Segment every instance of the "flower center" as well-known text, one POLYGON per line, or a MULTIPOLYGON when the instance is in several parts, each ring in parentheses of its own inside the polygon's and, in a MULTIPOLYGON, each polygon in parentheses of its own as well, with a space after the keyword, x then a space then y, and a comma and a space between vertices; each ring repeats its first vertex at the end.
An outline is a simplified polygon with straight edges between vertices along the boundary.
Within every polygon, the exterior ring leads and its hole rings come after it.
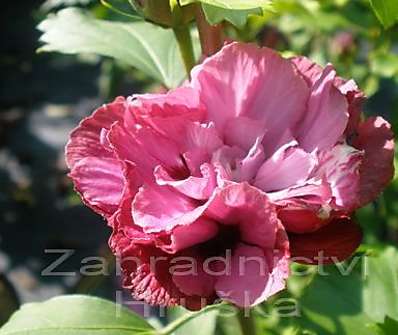
POLYGON ((219 256, 225 256, 227 250, 231 250, 231 253, 235 248, 235 247, 240 240, 240 233, 238 225, 224 225, 220 224, 218 234, 213 238, 207 241, 202 243, 197 246, 199 254, 203 255, 207 258, 219 256))

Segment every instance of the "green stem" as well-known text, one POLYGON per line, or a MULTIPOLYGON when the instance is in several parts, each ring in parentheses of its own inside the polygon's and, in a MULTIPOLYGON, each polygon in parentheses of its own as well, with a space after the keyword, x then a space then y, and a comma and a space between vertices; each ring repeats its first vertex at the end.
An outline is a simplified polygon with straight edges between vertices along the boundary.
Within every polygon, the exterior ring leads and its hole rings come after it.
POLYGON ((243 335, 255 335, 256 333, 256 329, 255 325, 254 320, 252 317, 252 311, 248 311, 249 315, 245 313, 245 309, 241 309, 238 311, 238 315, 237 317, 239 321, 243 335))
POLYGON ((197 312, 191 313, 193 312, 189 312, 185 314, 181 317, 175 320, 159 331, 158 330, 157 335, 167 335, 171 334, 176 330, 188 322, 201 315, 213 310, 219 309, 222 306, 226 304, 224 303, 219 303, 221 304, 210 305, 204 308, 197 312))
POLYGON ((195 60, 193 47, 191 35, 188 25, 180 25, 173 28, 174 33, 176 37, 179 47, 188 78, 190 77, 190 73, 195 64, 195 60))

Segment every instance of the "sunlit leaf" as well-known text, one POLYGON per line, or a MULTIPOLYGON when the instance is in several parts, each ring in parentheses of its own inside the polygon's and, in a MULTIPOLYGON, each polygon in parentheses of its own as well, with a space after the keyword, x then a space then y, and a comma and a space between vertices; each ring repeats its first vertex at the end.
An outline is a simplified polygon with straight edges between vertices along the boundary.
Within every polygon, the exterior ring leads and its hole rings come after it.
POLYGON ((370 3, 376 15, 379 20, 383 25, 385 28, 389 28, 395 24, 398 20, 398 1, 396 0, 370 0, 370 3))
POLYGON ((40 40, 46 44, 38 50, 50 52, 54 51, 69 54, 92 53, 104 56, 109 56, 139 69, 156 80, 168 87, 177 87, 185 77, 184 69, 179 52, 176 40, 172 31, 164 29, 147 22, 135 22, 127 23, 99 20, 76 8, 68 8, 60 11, 55 15, 48 16, 38 27, 43 33, 40 40))
POLYGON ((392 247, 388 247, 379 255, 375 257, 368 257, 367 266, 367 273, 363 297, 364 301, 365 311, 376 321, 382 323, 387 315, 388 316, 398 320, 398 250, 392 247))
POLYGON ((23 305, 21 309, 14 314, 6 325, 0 329, 0 335, 70 335, 83 335, 104 334, 108 335, 153 334, 155 330, 144 319, 132 312, 124 308, 109 301, 93 297, 78 295, 71 296, 62 296, 54 298, 42 303, 34 303, 23 305))
MULTIPOLYGON (((215 330, 217 316, 219 313, 219 311, 215 310, 204 314, 200 315, 189 322, 185 324, 174 332, 175 335, 196 334, 200 328, 200 335, 213 335, 215 330)), ((192 313, 181 307, 176 307, 169 310, 168 312, 169 322, 179 318, 187 313, 192 313)))
POLYGON ((223 21, 227 21, 238 27, 243 26, 246 22, 249 15, 262 15, 265 9, 269 11, 272 1, 268 0, 219 0, 181 0, 180 4, 185 5, 196 2, 201 2, 206 18, 210 24, 216 24, 223 21))

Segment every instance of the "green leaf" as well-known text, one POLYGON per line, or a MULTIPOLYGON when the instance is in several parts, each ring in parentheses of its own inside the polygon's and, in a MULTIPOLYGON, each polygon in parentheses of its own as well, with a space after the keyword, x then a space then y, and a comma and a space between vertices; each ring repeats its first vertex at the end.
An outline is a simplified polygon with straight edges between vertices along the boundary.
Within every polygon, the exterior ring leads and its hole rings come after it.
POLYGON ((372 72, 382 77, 393 77, 398 74, 398 56, 394 54, 384 51, 380 51, 382 52, 377 52, 370 55, 370 63, 372 72))
MULTIPOLYGON (((173 334, 177 335, 196 334, 198 329, 200 329, 200 335, 210 335, 214 334, 216 323, 217 316, 220 312, 218 310, 214 310, 207 313, 202 314, 186 323, 176 330, 173 334)), ((168 310, 168 315, 169 321, 173 321, 179 318, 188 313, 193 313, 188 311, 181 307, 175 307, 168 310)))
POLYGON ((268 0, 180 0, 181 5, 185 5, 196 2, 201 2, 204 13, 208 22, 213 25, 221 22, 225 20, 238 27, 244 26, 249 15, 262 15, 266 9, 269 9, 272 1, 268 0))
POLYGON ((363 285, 363 281, 361 272, 357 270, 349 272, 347 276, 340 273, 338 268, 334 266, 323 267, 327 275, 318 274, 306 289, 305 292, 298 302, 302 315, 297 318, 297 322, 305 329, 312 331, 316 334, 329 335, 335 334, 344 335, 371 335, 375 333, 368 326, 374 322, 369 314, 364 311, 362 297, 363 285))
POLYGON ((242 10, 257 8, 265 8, 270 4, 271 0, 180 0, 180 4, 184 6, 191 3, 200 2, 205 3, 219 7, 227 9, 242 10))
POLYGON ((387 316, 398 320, 398 250, 392 247, 388 247, 379 256, 373 257, 369 257, 367 263, 367 275, 365 283, 363 300, 364 298, 365 311, 377 322, 382 323, 387 316))
POLYGON ((6 325, 0 329, 0 335, 81 335, 108 335, 155 334, 154 329, 143 319, 134 313, 125 308, 108 301, 94 297, 79 295, 72 295, 70 296, 62 296, 54 298, 42 303, 34 303, 23 305, 21 309, 14 314, 6 325))
POLYGON ((239 10, 227 9, 206 4, 202 5, 207 21, 212 25, 217 24, 225 20, 229 22, 237 27, 242 27, 246 24, 248 15, 252 15, 253 14, 258 15, 262 15, 262 11, 261 8, 256 8, 243 10, 239 10))
POLYGON ((99 20, 92 17, 83 11, 76 8, 67 8, 47 17, 38 27, 43 33, 40 40, 46 44, 38 50, 50 52, 54 51, 69 54, 92 53, 113 58, 139 69, 168 87, 177 87, 186 76, 179 52, 177 42, 172 31, 164 29, 147 22, 135 22, 127 23, 99 20))
POLYGON ((372 8, 380 22, 383 24, 384 28, 389 28, 395 24, 398 20, 398 1, 396 0, 370 0, 370 3, 372 8))
POLYGON ((392 319, 388 317, 387 316, 384 322, 376 325, 376 330, 379 335, 391 335, 398 334, 398 321, 392 319))

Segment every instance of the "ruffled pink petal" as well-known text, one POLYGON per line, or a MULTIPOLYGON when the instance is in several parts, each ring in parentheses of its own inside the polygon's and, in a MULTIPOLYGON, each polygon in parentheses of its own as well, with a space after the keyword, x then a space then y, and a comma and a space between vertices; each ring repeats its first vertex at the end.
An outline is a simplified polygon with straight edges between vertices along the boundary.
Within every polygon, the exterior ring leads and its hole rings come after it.
POLYGON ((123 97, 119 97, 115 99, 115 101, 99 108, 89 117, 85 118, 71 134, 70 139, 66 147, 65 152, 66 161, 69 168, 73 169, 74 165, 82 159, 88 157, 97 157, 112 158, 113 154, 102 145, 101 140, 101 133, 103 129, 109 129, 114 122, 122 120, 125 109, 125 100, 123 97))
POLYGON ((71 172, 69 175, 73 180, 77 191, 81 196, 84 202, 95 211, 100 214, 106 216, 112 215, 116 211, 121 200, 124 182, 121 166, 118 160, 112 158, 96 157, 86 157, 75 163, 71 172))
MULTIPOLYGON (((271 295, 279 291, 285 287, 285 276, 286 268, 279 273, 273 271, 269 266, 266 256, 261 248, 242 244, 240 244, 234 251, 231 261, 231 272, 217 278, 215 288, 218 296, 225 300, 230 301, 241 307, 247 307, 256 305, 266 300, 271 295)), ((288 265, 287 260, 283 266, 284 268, 288 265)))
POLYGON ((357 206, 359 198, 359 169, 362 161, 363 153, 345 144, 335 146, 332 150, 320 153, 319 157, 320 163, 320 167, 316 174, 323 176, 326 179, 330 186, 334 200, 332 204, 336 209, 343 209, 349 212, 350 211, 357 206))
POLYGON ((248 152, 246 156, 241 160, 237 162, 236 169, 233 174, 233 179, 239 182, 243 181, 247 181, 251 182, 256 175, 260 166, 262 165, 265 159, 264 149, 261 143, 261 138, 257 138, 255 142, 248 152))
POLYGON ((116 123, 112 127, 108 135, 109 141, 117 157, 123 161, 129 161, 135 164, 140 175, 147 181, 153 180, 153 170, 158 165, 164 165, 172 175, 181 176, 186 176, 187 173, 186 168, 181 158, 179 150, 176 144, 168 139, 156 133, 149 128, 145 128, 137 126, 128 130, 120 124, 116 123))
POLYGON ((290 59, 291 61, 296 67, 300 73, 306 81, 308 86, 311 88, 320 77, 322 73, 323 69, 323 67, 315 63, 306 57, 302 56, 298 56, 290 59))
POLYGON ((291 63, 270 49, 257 47, 253 44, 232 43, 223 47, 220 52, 209 58, 193 69, 191 86, 199 92, 202 101, 207 108, 208 120, 214 121, 217 129, 226 134, 230 131, 225 126, 230 119, 237 117, 245 117, 256 120, 268 131, 266 136, 268 141, 276 141, 280 134, 280 129, 290 128, 298 122, 304 113, 309 92, 308 87, 291 63))
POLYGON ((276 234, 279 223, 274 206, 269 201, 267 195, 247 183, 234 183, 218 190, 205 212, 207 216, 222 224, 238 225, 242 241, 263 248, 273 248, 275 244, 276 234))
POLYGON ((319 79, 314 83, 308 103, 308 110, 304 118, 300 123, 297 135, 300 144, 306 151, 310 152, 316 149, 320 150, 330 148, 334 146, 343 134, 348 122, 349 117, 348 110, 348 104, 345 97, 334 85, 336 74, 332 66, 328 65, 323 71, 319 79))
POLYGON ((183 305, 187 308, 193 310, 198 310, 205 304, 211 304, 215 297, 203 297, 196 295, 187 295, 182 292, 174 282, 170 271, 172 258, 167 254, 152 246, 144 246, 134 244, 121 233, 111 236, 115 241, 111 244, 115 246, 113 252, 118 256, 123 275, 123 287, 131 291, 134 298, 138 300, 142 300, 151 305, 164 306, 170 306, 183 305))
POLYGON ((393 178, 394 172, 393 159, 394 161, 394 136, 390 124, 381 117, 371 117, 359 125, 358 130, 358 137, 354 142, 354 146, 359 149, 364 151, 364 158, 360 168, 360 187, 359 185, 360 206, 363 206, 375 199, 393 178))
MULTIPOLYGON (((334 86, 347 98, 348 106, 349 120, 345 132, 347 136, 351 136, 354 134, 355 130, 359 123, 362 106, 365 99, 364 93, 360 91, 354 80, 345 80, 337 76, 334 81, 334 86)), ((312 87, 322 74, 323 68, 305 57, 301 56, 299 57, 293 57, 291 60, 306 80, 309 87, 312 87)))
POLYGON ((218 226, 214 221, 204 218, 199 218, 194 222, 188 225, 183 225, 175 227, 172 231, 165 234, 160 234, 157 237, 157 246, 166 252, 174 254, 179 251, 198 244, 205 242, 212 238, 217 234, 218 230, 218 226))
POLYGON ((188 87, 181 87, 164 94, 153 94, 135 95, 129 103, 129 108, 139 123, 149 126, 164 136, 171 138, 177 141, 181 140, 181 133, 184 133, 187 125, 193 122, 200 122, 204 119, 205 111, 204 107, 200 102, 198 94, 192 89, 188 87))
POLYGON ((304 197, 306 204, 320 204, 329 203, 332 198, 332 194, 329 183, 326 180, 317 178, 311 178, 306 180, 304 184, 291 187, 280 191, 272 192, 268 192, 267 194, 271 201, 276 204, 282 206, 293 203, 297 202, 301 203, 303 201, 299 199, 304 197))
POLYGON ((156 167, 154 173, 157 184, 162 186, 167 185, 171 187, 185 195, 191 198, 199 200, 204 200, 209 198, 213 192, 216 186, 216 177, 213 165, 206 163, 202 164, 200 168, 202 176, 200 177, 195 177, 191 176, 185 179, 181 180, 177 180, 171 177, 168 173, 163 167, 159 166, 156 167))
POLYGON ((202 205, 197 201, 178 192, 167 186, 163 186, 151 185, 153 186, 144 185, 135 196, 132 206, 132 215, 135 223, 142 228, 146 233, 165 232, 170 231, 176 227, 191 224, 197 220, 202 214, 206 208, 207 204, 202 205))
POLYGON ((302 185, 308 178, 316 165, 317 161, 314 156, 297 147, 297 142, 293 141, 283 146, 279 149, 259 168, 253 184, 257 187, 267 192, 281 190, 297 185, 302 185))

